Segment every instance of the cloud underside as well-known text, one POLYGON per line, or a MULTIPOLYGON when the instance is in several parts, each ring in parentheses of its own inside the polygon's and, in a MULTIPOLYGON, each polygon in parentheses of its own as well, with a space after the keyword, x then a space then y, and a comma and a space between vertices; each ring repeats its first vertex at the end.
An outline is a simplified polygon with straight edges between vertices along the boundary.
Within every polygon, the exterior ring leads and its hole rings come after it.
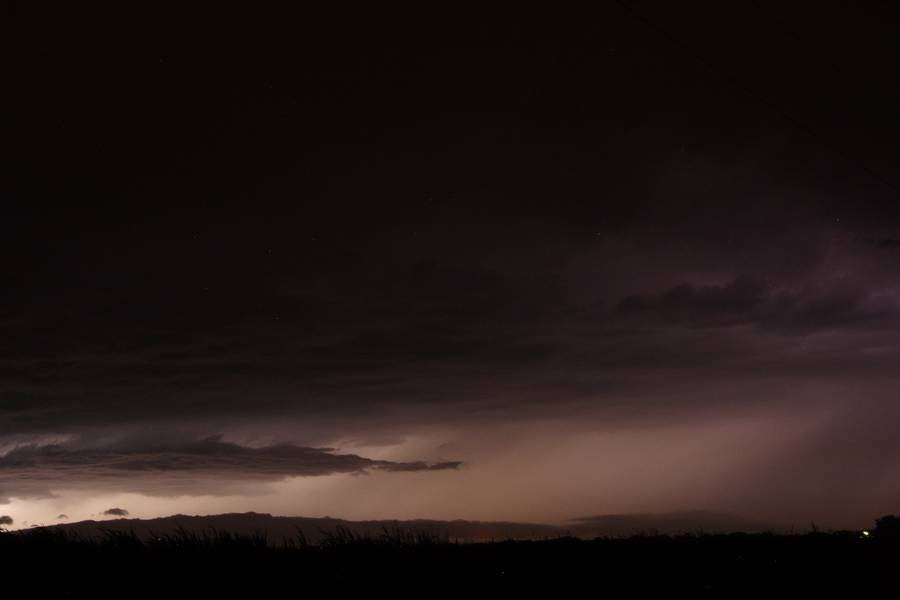
POLYGON ((687 324, 699 327, 753 326, 761 330, 786 335, 807 335, 818 332, 834 330, 881 328, 897 324, 899 319, 896 297, 893 293, 880 293, 844 283, 814 286, 775 286, 759 279, 743 276, 721 285, 696 285, 684 283, 655 294, 629 296, 618 305, 614 313, 619 319, 648 321, 657 326, 661 324, 687 324))
MULTIPOLYGON (((700 411, 771 401, 795 384, 865 382, 893 377, 900 354, 900 274, 893 237, 875 236, 864 243, 786 226, 763 244, 743 224, 732 234, 744 243, 724 247, 688 224, 659 239, 638 223, 635 230, 591 236, 591 247, 510 246, 510 261, 536 262, 540 252, 558 252, 551 265, 522 272, 475 257, 449 255, 385 257, 364 269, 352 262, 324 273, 312 284, 272 272, 277 281, 255 286, 253 303, 242 300, 246 285, 226 289, 196 305, 182 298, 149 296, 134 304, 115 276, 97 283, 111 286, 109 305, 72 297, 79 327, 57 327, 52 307, 31 307, 28 319, 0 315, 0 377, 0 448, 39 436, 173 429, 195 437, 215 430, 236 439, 301 439, 310 446, 327 446, 349 438, 415 436, 424 428, 464 429, 472 423, 522 421, 558 416, 562 408, 583 424, 594 418, 608 428, 623 419, 692 418, 700 411), (674 238, 686 240, 683 255, 670 252, 674 238), (578 255, 569 273, 558 269, 578 255), (264 317, 246 308, 266 305, 264 317)), ((236 468, 228 461, 167 449, 144 455, 99 453, 104 477, 111 479, 142 473, 143 478, 203 472, 213 479, 236 468)), ((245 478, 282 476, 411 468, 308 450, 301 460, 270 457, 245 478)), ((232 281, 221 272, 220 284, 232 281)))
POLYGON ((339 474, 362 474, 376 471, 399 472, 419 472, 457 469, 461 463, 453 461, 429 463, 423 461, 405 462, 372 459, 353 454, 340 454, 329 448, 303 447, 287 443, 255 448, 222 441, 221 436, 215 436, 183 444, 138 447, 121 444, 113 447, 79 448, 64 444, 20 446, 0 458, 0 498, 49 496, 54 490, 79 489, 143 493, 153 495, 218 494, 234 493, 249 484, 272 482, 291 477, 303 477, 339 474))

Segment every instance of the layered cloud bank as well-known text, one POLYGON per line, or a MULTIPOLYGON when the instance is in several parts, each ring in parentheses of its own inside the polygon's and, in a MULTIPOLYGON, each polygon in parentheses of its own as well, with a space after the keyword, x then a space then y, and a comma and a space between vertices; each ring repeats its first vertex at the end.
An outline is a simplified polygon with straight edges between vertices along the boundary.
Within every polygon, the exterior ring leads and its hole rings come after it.
MULTIPOLYGON (((106 447, 80 447, 74 444, 21 445, 0 457, 0 492, 19 497, 38 497, 50 495, 54 490, 135 491, 153 495, 183 495, 214 494, 237 489, 251 482, 273 482, 289 477, 304 477, 346 473, 360 474, 375 470, 394 472, 434 471, 459 468, 460 462, 401 462, 368 459, 357 455, 335 453, 332 449, 300 447, 288 443, 252 448, 222 441, 220 435, 178 445, 121 443, 106 447)), ((105 514, 124 515, 119 509, 109 509, 105 514)))
POLYGON ((598 3, 599 18, 550 20, 546 10, 457 23, 447 14, 423 27, 415 15, 372 12, 349 23, 345 6, 334 22, 298 2, 217 14, 214 28, 204 10, 134 14, 135 31, 47 21, 41 48, 20 65, 28 80, 8 87, 31 94, 17 109, 16 179, 0 225, 0 492, 17 524, 64 514, 80 519, 123 505, 140 517, 182 511, 264 510, 284 514, 552 520, 583 514, 666 512, 686 507, 729 511, 769 520, 869 523, 900 496, 900 218, 897 102, 896 34, 889 8, 818 6, 813 27, 807 10, 780 5, 777 20, 757 3, 713 3, 705 8, 632 1, 652 21, 697 46, 703 66, 617 3, 598 3))

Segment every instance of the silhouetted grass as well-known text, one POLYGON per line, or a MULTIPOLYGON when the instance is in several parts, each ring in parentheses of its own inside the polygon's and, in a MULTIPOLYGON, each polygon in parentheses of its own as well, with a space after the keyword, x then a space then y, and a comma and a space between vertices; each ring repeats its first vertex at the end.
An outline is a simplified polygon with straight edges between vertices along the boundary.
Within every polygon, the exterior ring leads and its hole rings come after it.
POLYGON ((489 543, 455 543, 438 533, 386 528, 380 535, 360 535, 344 527, 324 532, 320 542, 311 545, 300 531, 294 539, 271 540, 262 532, 246 536, 213 530, 202 532, 183 530, 142 539, 130 532, 108 530, 95 540, 51 528, 0 534, 0 553, 7 582, 23 582, 33 597, 148 598, 194 597, 211 598, 341 598, 442 598, 503 597, 533 595, 555 598, 567 595, 615 597, 758 598, 797 597, 893 597, 900 547, 895 536, 865 536, 852 532, 793 535, 753 534, 658 536, 654 535, 588 540, 566 537, 536 541, 508 541, 489 543))

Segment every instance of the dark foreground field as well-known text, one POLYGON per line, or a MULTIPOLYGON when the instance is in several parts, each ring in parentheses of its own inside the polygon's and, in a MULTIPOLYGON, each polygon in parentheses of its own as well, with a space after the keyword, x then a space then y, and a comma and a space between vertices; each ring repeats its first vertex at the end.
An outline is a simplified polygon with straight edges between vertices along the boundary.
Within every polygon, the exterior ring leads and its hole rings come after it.
POLYGON ((842 533, 793 535, 745 534, 697 536, 641 536, 624 539, 581 540, 572 538, 468 544, 450 543, 431 535, 396 531, 363 538, 342 529, 328 534, 319 544, 307 544, 303 537, 273 545, 263 536, 236 536, 225 533, 196 534, 186 531, 145 541, 127 533, 111 532, 101 540, 84 540, 61 531, 49 529, 0 534, 0 551, 5 585, 26 590, 16 597, 139 598, 369 598, 404 598, 539 597, 768 598, 777 597, 898 598, 900 546, 896 537, 842 533))

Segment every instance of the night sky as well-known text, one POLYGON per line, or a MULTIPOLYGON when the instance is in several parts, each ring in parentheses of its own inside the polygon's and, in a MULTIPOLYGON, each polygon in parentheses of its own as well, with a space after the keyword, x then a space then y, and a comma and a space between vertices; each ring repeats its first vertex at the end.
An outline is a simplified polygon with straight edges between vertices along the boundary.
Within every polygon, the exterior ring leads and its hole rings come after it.
POLYGON ((560 522, 585 515, 699 509, 731 512, 784 525, 855 526, 900 508, 900 28, 900 11, 893 2, 789 3, 671 3, 631 0, 596 4, 591 14, 512 9, 301 2, 90 8, 80 3, 13 9, 4 79, 5 197, 0 223, 0 512, 21 524, 83 519, 117 506, 138 517, 247 511, 352 518, 459 518, 560 522))

